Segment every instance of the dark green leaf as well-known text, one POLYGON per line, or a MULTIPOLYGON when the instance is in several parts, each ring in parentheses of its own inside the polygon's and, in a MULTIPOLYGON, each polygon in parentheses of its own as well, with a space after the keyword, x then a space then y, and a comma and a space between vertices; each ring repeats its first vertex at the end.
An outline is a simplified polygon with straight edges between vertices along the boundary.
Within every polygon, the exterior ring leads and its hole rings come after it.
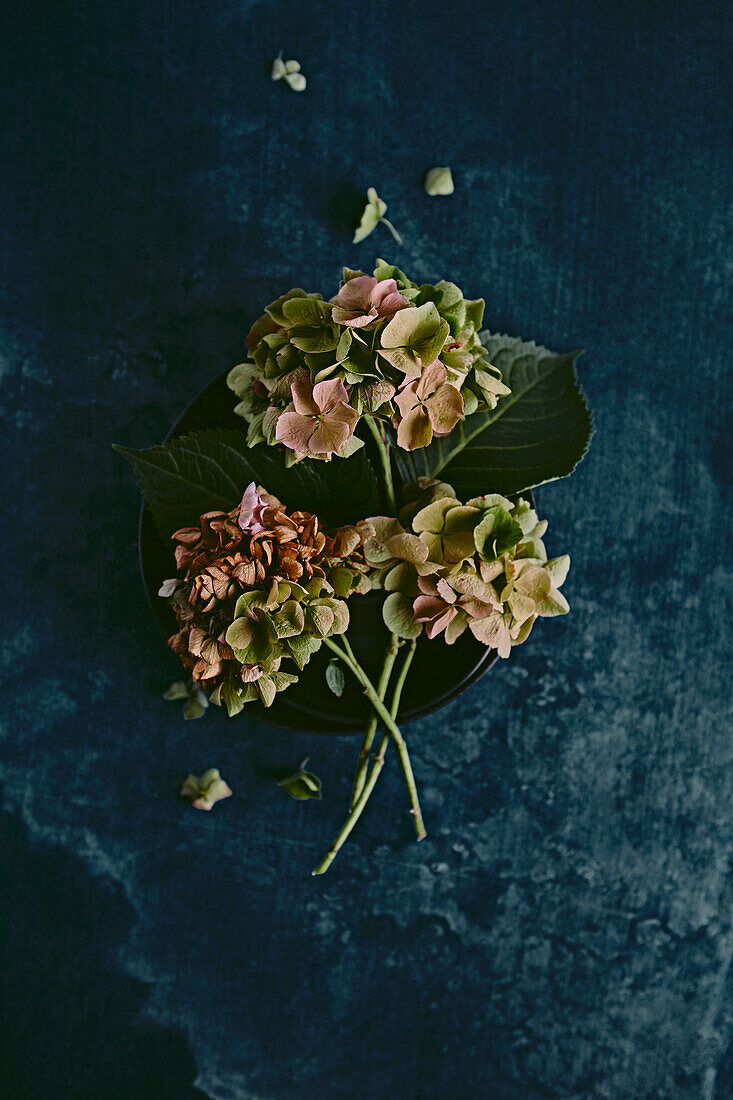
POLYGON ((586 452, 592 433, 591 416, 576 380, 574 364, 579 352, 561 355, 511 337, 481 333, 491 362, 502 371, 503 380, 511 389, 511 394, 500 399, 494 410, 472 414, 448 435, 436 440, 427 448, 410 452, 395 450, 397 466, 404 481, 412 481, 420 476, 439 477, 454 486, 460 499, 490 492, 513 494, 570 474, 586 452))
POLYGON ((332 693, 338 697, 342 695, 345 685, 345 678, 343 670, 336 661, 331 661, 327 666, 325 675, 327 684, 332 693))
POLYGON ((211 510, 229 511, 238 504, 247 485, 253 480, 280 499, 289 510, 311 510, 332 525, 354 522, 379 510, 377 480, 363 449, 347 459, 333 459, 329 462, 307 460, 287 468, 283 449, 261 445, 248 449, 245 434, 232 430, 208 430, 177 438, 158 446, 138 451, 115 445, 115 449, 132 464, 138 476, 144 496, 159 530, 166 539, 177 528, 194 524, 200 515, 211 510))

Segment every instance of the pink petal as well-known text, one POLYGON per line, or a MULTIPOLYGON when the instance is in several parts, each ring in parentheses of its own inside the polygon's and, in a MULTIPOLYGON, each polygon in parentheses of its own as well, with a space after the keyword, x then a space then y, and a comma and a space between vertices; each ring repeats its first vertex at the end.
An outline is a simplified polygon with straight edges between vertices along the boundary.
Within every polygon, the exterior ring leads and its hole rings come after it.
POLYGON ((350 435, 359 419, 359 415, 355 409, 347 404, 340 402, 333 407, 324 417, 325 422, 332 422, 336 421, 348 425, 350 435))
POLYGON ((413 450, 427 446, 432 440, 433 432, 429 416, 423 407, 415 407, 400 423, 397 430, 397 442, 402 449, 413 450))
POLYGON ((447 383, 440 386, 430 398, 425 402, 435 434, 440 435, 448 434, 463 416, 464 404, 462 394, 453 386, 447 383))
POLYGON ((427 622, 442 615, 447 609, 445 601, 426 595, 422 595, 415 598, 413 605, 413 611, 415 622, 427 622))
POLYGON ((325 413, 331 410, 337 402, 348 403, 348 394, 342 379, 328 379, 318 383, 313 388, 313 400, 317 406, 317 411, 325 413))
POLYGON ((307 449, 313 454, 326 453, 331 453, 339 449, 349 438, 351 434, 348 424, 330 417, 318 423, 309 440, 307 449))
POLYGON ((387 316, 409 306, 409 302, 399 293, 395 279, 389 279, 378 282, 371 295, 371 304, 377 308, 380 316, 387 316))
POLYGON ((417 580, 418 588, 423 594, 437 597, 439 596, 439 592, 435 582, 430 577, 418 575, 417 580))
POLYGON ((241 530, 254 533, 264 530, 265 526, 262 521, 267 506, 258 493, 255 481, 249 484, 244 493, 239 510, 238 524, 241 530))
POLYGON ((460 600, 460 606, 470 618, 475 619, 487 618, 496 610, 496 606, 481 601, 471 597, 467 597, 460 600))
POLYGON ((433 363, 423 369, 418 383, 417 392, 419 396, 423 399, 436 391, 438 387, 445 383, 447 378, 447 373, 445 367, 439 360, 435 360, 433 363))
POLYGON ((417 382, 412 382, 403 387, 395 397, 395 403, 399 409, 403 417, 406 417, 418 403, 416 395, 417 382))
POLYGON ((275 435, 276 441, 293 450, 300 451, 308 451, 310 440, 318 424, 317 420, 313 417, 303 416, 295 412, 286 412, 281 415, 277 422, 275 435))
POLYGON ((333 319, 337 322, 349 327, 361 328, 370 324, 379 316, 376 308, 372 307, 368 313, 353 314, 335 309, 333 315, 333 319))
POLYGON ((263 673, 261 666, 257 665, 246 665, 241 667, 241 680, 245 683, 254 682, 262 677, 263 673))
POLYGON ((449 607, 444 614, 432 622, 426 625, 426 634, 430 640, 443 631, 458 613, 455 607, 449 607))
POLYGON ((294 406, 297 413, 304 416, 311 415, 317 415, 320 410, 315 399, 315 392, 311 388, 310 382, 306 380, 302 380, 291 383, 291 392, 294 406))
POLYGON ((401 309, 408 308, 410 304, 408 300, 398 293, 389 295, 378 305, 378 311, 380 316, 384 317, 393 315, 401 309))
POLYGON ((372 276, 365 275, 356 277, 347 281, 332 301, 337 308, 350 312, 364 312, 368 311, 373 301, 373 290, 378 285, 376 279, 372 276))

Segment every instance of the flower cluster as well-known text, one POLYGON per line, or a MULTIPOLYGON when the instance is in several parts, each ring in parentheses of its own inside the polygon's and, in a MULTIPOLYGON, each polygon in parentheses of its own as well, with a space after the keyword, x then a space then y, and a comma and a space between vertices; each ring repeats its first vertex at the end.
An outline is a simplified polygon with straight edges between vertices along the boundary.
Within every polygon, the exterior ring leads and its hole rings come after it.
POLYGON ((158 594, 167 599, 176 615, 178 630, 168 642, 190 673, 194 683, 206 688, 212 703, 225 705, 230 715, 238 713, 247 702, 257 700, 270 707, 277 692, 285 690, 298 676, 280 669, 282 660, 289 657, 301 671, 326 637, 346 631, 350 619, 346 600, 352 593, 369 590, 368 567, 363 556, 363 541, 371 533, 368 525, 341 528, 332 534, 322 531, 317 516, 304 512, 287 513, 281 502, 251 483, 238 506, 230 512, 210 512, 200 517, 199 525, 175 531, 177 576, 164 582, 158 594))
POLYGON ((478 336, 485 302, 465 299, 459 287, 451 282, 417 285, 398 269, 379 259, 373 276, 346 268, 339 291, 330 301, 296 288, 270 305, 248 334, 246 344, 251 359, 231 369, 227 383, 240 400, 234 410, 248 422, 248 444, 281 444, 288 450, 290 459, 347 457, 363 444, 355 431, 361 416, 373 416, 395 427, 399 447, 410 450, 427 446, 434 436, 447 435, 459 421, 478 410, 494 408, 500 396, 509 394, 478 336))
POLYGON ((371 569, 371 585, 388 590, 382 613, 389 630, 403 638, 415 638, 424 630, 430 640, 441 634, 450 645, 467 629, 482 643, 507 658, 512 647, 526 640, 537 618, 564 614, 570 609, 559 589, 567 576, 569 556, 548 560, 542 537, 547 529, 529 502, 521 498, 515 503, 498 494, 489 494, 461 503, 450 485, 425 479, 408 488, 406 502, 398 520, 379 516, 368 522, 375 533, 365 539, 364 556, 371 569))
MULTIPOLYGON (((371 435, 382 475, 361 459, 335 469, 335 479, 291 471, 292 491, 306 504, 329 498, 329 515, 348 497, 349 516, 364 516, 353 510, 379 490, 387 513, 326 531, 316 514, 290 510, 253 481, 232 511, 210 511, 174 533, 176 573, 158 592, 171 606, 178 626, 168 643, 190 675, 167 690, 165 698, 184 701, 184 718, 199 718, 213 702, 235 716, 251 701, 270 707, 322 646, 331 656, 306 672, 339 699, 350 676, 370 705, 346 819, 314 873, 324 874, 351 833, 375 787, 391 743, 399 760, 417 840, 427 835, 407 742, 398 724, 403 693, 414 658, 425 677, 424 648, 438 637, 467 655, 478 643, 504 658, 529 635, 537 618, 567 614, 570 607, 560 591, 570 566, 568 555, 549 560, 543 540, 547 523, 538 519, 530 488, 565 473, 585 453, 591 424, 573 379, 573 356, 559 357, 533 345, 480 332, 485 302, 467 299, 453 281, 419 285, 395 267, 379 259, 373 274, 346 268, 333 298, 295 288, 269 305, 246 337, 248 360, 231 368, 226 381, 238 400, 234 410, 245 422, 253 475, 275 483, 264 470, 310 460, 349 459, 371 435), (526 388, 512 397, 487 349, 496 348, 509 380, 529 374, 557 387, 546 395, 562 428, 560 449, 546 445, 536 466, 522 461, 510 472, 486 468, 487 483, 479 484, 481 448, 471 445, 478 432, 502 440, 508 422, 494 423, 510 408, 516 446, 531 447, 539 397, 526 388), (348 638, 350 596, 379 589, 386 634, 378 679, 369 670, 377 629, 348 638), (427 477, 406 485, 402 476, 413 464, 391 453, 429 448, 418 462, 424 472, 455 471, 456 486, 427 477), (516 491, 512 500, 496 492, 461 500, 476 488, 516 491), (495 409, 493 416, 479 416, 476 431, 461 429, 465 418, 495 409), (545 375, 539 368, 547 355, 559 369, 545 375), (439 440, 455 430, 446 452, 439 440)), ((183 510, 190 506, 189 449, 174 439, 155 450, 155 457, 121 448, 139 472, 153 516, 161 501, 183 510)), ((186 778, 181 794, 204 811, 232 792, 215 768, 186 778)), ((321 783, 303 763, 279 785, 297 800, 321 798, 321 783)), ((382 222, 399 237, 385 217, 387 206, 371 188, 355 242, 382 222)), ((193 441, 198 454, 221 468, 220 437, 201 432, 193 441)), ((272 75, 296 89, 305 85, 296 62, 277 59, 272 75)), ((437 167, 424 181, 429 194, 449 194, 453 186, 450 169, 437 167)), ((215 503, 219 487, 202 474, 199 490, 215 503)), ((334 711, 348 713, 347 697, 334 711)))

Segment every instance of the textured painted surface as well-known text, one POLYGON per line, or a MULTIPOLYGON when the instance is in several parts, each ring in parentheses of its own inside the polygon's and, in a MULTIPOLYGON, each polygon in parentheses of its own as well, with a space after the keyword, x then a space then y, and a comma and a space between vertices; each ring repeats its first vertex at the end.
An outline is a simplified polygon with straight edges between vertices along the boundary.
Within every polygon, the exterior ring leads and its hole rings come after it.
POLYGON ((12 1097, 301 1098, 721 1098, 733 1095, 732 923, 733 759, 725 660, 730 583, 723 419, 727 393, 725 85, 722 3, 366 5, 137 1, 121 4, 15 4, 3 36, 4 121, 1 442, 5 469, 2 663, 0 972, 2 1078, 12 1097), (355 744, 297 736, 214 715, 188 726, 159 696, 177 671, 144 602, 136 567, 137 500, 132 478, 109 443, 153 444, 194 392, 240 355, 243 335, 261 304, 295 283, 328 290, 343 263, 366 266, 380 253, 426 280, 447 276, 486 300, 490 325, 562 350, 584 343, 583 382, 596 415, 597 439, 576 478, 540 491, 552 552, 571 552, 570 618, 540 624, 528 644, 452 706, 409 731, 431 837, 416 847, 393 761, 353 842, 322 881, 308 874, 344 813, 355 744), (204 816, 175 797, 184 773, 219 766, 236 795, 204 816), (366 186, 377 186, 406 242, 399 251, 381 230, 357 248, 348 243, 366 186), (325 785, 323 803, 290 803, 272 779, 307 753, 325 785), (301 60, 310 84, 302 97, 268 81, 269 64, 280 47, 301 60), (420 188, 425 169, 450 163, 456 194, 430 199, 420 188))

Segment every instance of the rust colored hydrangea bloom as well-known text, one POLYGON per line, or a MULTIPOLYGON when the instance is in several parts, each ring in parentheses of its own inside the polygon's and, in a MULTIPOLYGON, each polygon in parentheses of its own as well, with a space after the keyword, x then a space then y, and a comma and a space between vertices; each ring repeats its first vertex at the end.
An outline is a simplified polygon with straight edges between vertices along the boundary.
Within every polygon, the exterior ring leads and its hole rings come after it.
POLYGON ((179 529, 173 535, 178 576, 163 583, 159 594, 169 600, 177 619, 178 631, 169 638, 169 644, 196 681, 211 690, 226 684, 255 685, 267 706, 272 683, 272 697, 296 678, 279 670, 283 657, 291 658, 302 668, 325 635, 342 632, 349 620, 343 597, 370 588, 362 545, 371 532, 368 526, 340 528, 332 534, 322 531, 318 517, 308 512, 288 512, 278 499, 251 484, 247 489, 239 506, 228 513, 216 511, 202 515, 197 526, 179 529))

